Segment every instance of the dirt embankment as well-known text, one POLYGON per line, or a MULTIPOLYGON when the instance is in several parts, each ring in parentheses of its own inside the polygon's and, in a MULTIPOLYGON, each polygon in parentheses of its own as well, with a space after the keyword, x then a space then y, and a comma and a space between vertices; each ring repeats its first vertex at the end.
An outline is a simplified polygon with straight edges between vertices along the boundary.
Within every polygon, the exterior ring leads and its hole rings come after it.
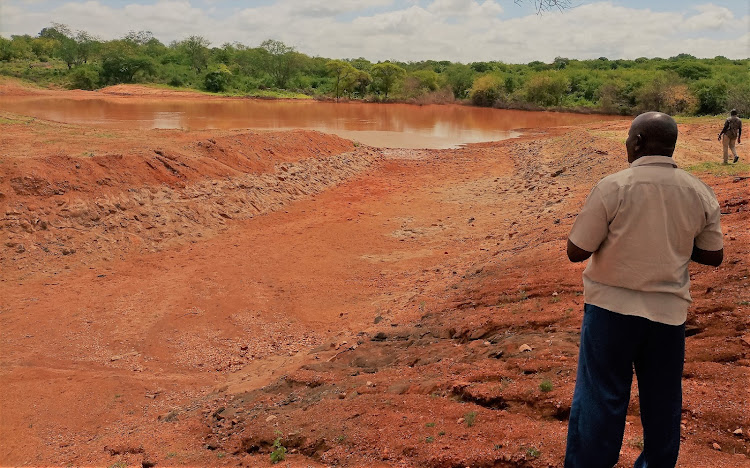
MULTIPOLYGON (((64 125, 1 114, 0 201, 4 218, 0 228, 0 387, 2 402, 0 465, 269 465, 275 439, 287 449, 285 465, 560 467, 574 382, 582 304, 581 267, 564 259, 564 240, 585 196, 598 178, 625 167, 622 148, 627 122, 543 130, 512 141, 474 145, 454 150, 376 150, 316 132, 126 132, 64 125)), ((715 189, 722 207, 727 259, 720 269, 691 265, 694 305, 689 312, 680 467, 747 467, 750 447, 750 339, 748 335, 750 234, 749 173, 737 176, 698 175, 715 189)), ((676 158, 681 165, 712 159, 717 149, 707 126, 682 126, 676 158)), ((636 398, 629 410, 620 466, 631 466, 643 443, 636 398)))
POLYGON ((85 263, 93 253, 98 258, 116 258, 131 251, 153 251, 212 235, 224 229, 228 220, 249 218, 281 208, 293 200, 319 193, 364 170, 380 157, 375 149, 355 147, 350 141, 310 131, 280 133, 266 132, 233 132, 213 136, 178 132, 155 132, 145 137, 135 134, 117 135, 105 132, 9 116, 5 134, 0 139, 0 145, 7 149, 3 162, 7 169, 0 177, 0 197, 3 207, 3 248, 0 252, 0 264, 6 272, 19 268, 27 272, 39 268, 59 268, 59 257, 72 255, 85 263), (34 142, 46 141, 41 149, 34 142))

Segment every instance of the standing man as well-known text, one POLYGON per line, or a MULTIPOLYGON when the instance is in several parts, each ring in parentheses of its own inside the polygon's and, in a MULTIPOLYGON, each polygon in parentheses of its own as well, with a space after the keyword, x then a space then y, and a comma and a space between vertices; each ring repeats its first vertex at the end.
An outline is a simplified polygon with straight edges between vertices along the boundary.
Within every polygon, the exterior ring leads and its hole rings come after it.
POLYGON ((635 463, 636 468, 675 467, 679 450, 686 311, 690 303, 688 265, 691 260, 716 267, 723 261, 723 239, 720 223, 720 208, 713 191, 698 179, 678 168, 672 158, 678 134, 677 124, 668 114, 649 112, 634 118, 625 144, 630 168, 604 178, 593 188, 574 224, 567 243, 567 256, 576 263, 591 258, 583 274, 585 302, 577 375, 570 417, 565 463, 566 468, 610 468, 616 464, 621 446, 634 368, 637 377, 645 447, 635 463))
POLYGON ((739 159, 735 147, 735 142, 740 145, 741 141, 742 122, 738 115, 738 111, 735 109, 731 109, 730 116, 726 120, 723 128, 717 137, 723 144, 723 163, 728 164, 728 150, 731 150, 734 156, 733 163, 737 163, 739 159))

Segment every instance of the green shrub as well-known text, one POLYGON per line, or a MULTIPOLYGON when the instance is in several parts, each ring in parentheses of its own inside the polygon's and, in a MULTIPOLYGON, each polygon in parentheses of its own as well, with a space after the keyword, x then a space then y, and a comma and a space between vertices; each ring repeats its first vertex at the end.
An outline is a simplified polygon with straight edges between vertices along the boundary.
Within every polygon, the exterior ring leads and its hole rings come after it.
POLYGON ((722 81, 710 80, 700 80, 691 87, 693 93, 697 99, 697 106, 696 113, 706 115, 715 115, 721 113, 726 109, 728 96, 728 88, 726 83, 722 81))
POLYGON ((71 74, 71 83, 70 85, 71 89, 93 90, 99 88, 100 78, 99 71, 95 67, 88 65, 80 66, 74 69, 71 74))
POLYGON ((569 84, 568 79, 562 74, 558 72, 550 72, 536 75, 535 75, 526 83, 525 90, 526 97, 528 101, 542 106, 559 106, 564 96, 568 92, 569 84))
POLYGON ((270 460, 272 464, 275 464, 285 460, 286 456, 287 449, 281 444, 281 437, 277 437, 273 444, 273 450, 270 454, 270 460))
POLYGON ((503 90, 504 82, 498 75, 492 74, 487 74, 476 79, 473 84, 469 92, 469 95, 472 103, 479 106, 490 107, 494 105, 503 95, 503 90))
POLYGON ((218 67, 210 71, 205 75, 204 82, 205 89, 211 92, 222 92, 226 90, 232 78, 232 74, 225 64, 220 64, 218 67))

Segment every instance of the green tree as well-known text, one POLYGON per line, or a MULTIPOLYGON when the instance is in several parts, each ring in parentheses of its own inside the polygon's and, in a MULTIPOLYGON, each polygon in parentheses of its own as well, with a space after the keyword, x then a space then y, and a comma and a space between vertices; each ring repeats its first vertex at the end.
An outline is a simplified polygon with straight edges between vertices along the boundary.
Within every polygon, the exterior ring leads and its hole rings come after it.
POLYGON ((386 101, 389 94, 394 88, 406 75, 406 70, 399 66, 390 62, 384 62, 373 65, 371 72, 374 83, 378 89, 384 93, 386 101))
POLYGON ((356 76, 358 75, 358 70, 348 63, 341 60, 331 60, 326 63, 326 68, 333 81, 336 100, 338 102, 342 91, 354 85, 356 76))
POLYGON ((100 77, 102 84, 134 83, 137 79, 153 77, 156 73, 156 66, 152 58, 141 53, 137 47, 127 41, 121 40, 116 40, 108 43, 102 55, 102 59, 100 77))
POLYGON ((31 40, 31 47, 33 52, 39 60, 45 62, 49 60, 49 58, 53 56, 55 50, 56 40, 44 37, 38 37, 31 40))
POLYGON ((9 61, 13 58, 12 51, 12 45, 11 41, 0 36, 0 61, 9 61))
POLYGON ((260 44, 260 48, 266 52, 264 59, 265 70, 273 79, 278 88, 286 88, 288 82, 293 75, 297 72, 300 67, 300 54, 297 54, 294 48, 276 40, 269 39, 260 44))
POLYGON ((207 67, 210 54, 208 48, 211 42, 201 36, 192 35, 180 42, 178 47, 186 56, 191 67, 198 73, 207 67))
POLYGON ((64 37, 59 40, 56 49, 56 54, 67 66, 69 70, 76 64, 78 55, 78 47, 75 39, 64 37))
POLYGON ((86 64, 91 56, 95 51, 99 43, 92 35, 84 31, 78 31, 75 38, 76 46, 76 65, 86 64))
POLYGON ((442 74, 444 76, 447 83, 451 88, 455 97, 459 99, 465 99, 468 95, 468 93, 472 86, 474 81, 475 72, 470 66, 458 63, 448 66, 442 74))

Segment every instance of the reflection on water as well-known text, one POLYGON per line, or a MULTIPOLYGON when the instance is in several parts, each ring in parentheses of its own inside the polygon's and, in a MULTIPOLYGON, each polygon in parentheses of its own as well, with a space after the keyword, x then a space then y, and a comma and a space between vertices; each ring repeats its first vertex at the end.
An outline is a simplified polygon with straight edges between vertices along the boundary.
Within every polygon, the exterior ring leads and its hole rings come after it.
POLYGON ((552 127, 613 119, 618 117, 558 113, 503 110, 454 105, 438 105, 418 106, 403 104, 340 103, 305 101, 270 101, 246 99, 208 100, 94 98, 80 100, 43 97, 0 97, 0 109, 12 112, 61 122, 131 129, 279 129, 302 128, 332 133, 373 146, 412 148, 447 148, 469 143, 506 139, 519 135, 518 129, 552 127))

